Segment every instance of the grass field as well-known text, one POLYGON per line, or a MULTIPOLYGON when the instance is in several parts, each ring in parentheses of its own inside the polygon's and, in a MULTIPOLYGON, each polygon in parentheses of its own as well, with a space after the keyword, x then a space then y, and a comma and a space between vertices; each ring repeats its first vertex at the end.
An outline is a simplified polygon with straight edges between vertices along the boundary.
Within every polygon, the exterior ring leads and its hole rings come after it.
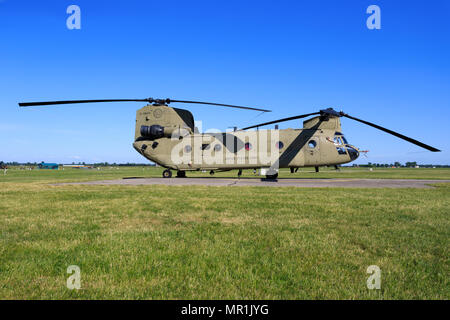
MULTIPOLYGON (((118 186, 78 185, 53 186, 48 183, 59 182, 110 179, 133 176, 160 177, 161 168, 120 168, 122 169, 41 171, 10 170, 4 177, 0 172, 0 298, 9 299, 247 299, 449 299, 449 235, 450 184, 443 183, 432 189, 360 189, 248 187, 160 186, 118 186), (81 290, 69 290, 66 286, 68 265, 78 265, 81 270, 81 290), (366 268, 377 264, 381 269, 381 290, 368 290, 366 268)), ((340 172, 324 171, 316 174, 305 168, 293 177, 319 178, 324 177, 450 179, 450 169, 375 169, 372 173, 365 169, 344 169, 340 172)), ((216 175, 235 178, 235 171, 216 175)), ((193 173, 188 176, 210 176, 206 173, 193 173)), ((288 173, 282 172, 281 176, 292 177, 288 173)), ((249 170, 245 175, 254 176, 249 170)))

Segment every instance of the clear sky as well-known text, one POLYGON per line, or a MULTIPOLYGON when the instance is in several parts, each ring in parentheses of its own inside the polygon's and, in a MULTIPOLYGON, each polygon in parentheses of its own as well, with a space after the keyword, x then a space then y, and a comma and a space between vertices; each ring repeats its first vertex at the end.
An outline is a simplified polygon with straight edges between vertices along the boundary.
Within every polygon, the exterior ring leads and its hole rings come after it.
MULTIPOLYGON (((342 119, 343 130, 350 143, 369 151, 368 158, 362 157, 356 163, 406 161, 440 164, 450 164, 449 117, 450 113, 450 1, 298 1, 237 1, 233 0, 185 1, 114 1, 78 0, 38 1, 0 0, 0 161, 95 162, 148 162, 133 149, 135 112, 143 103, 112 103, 23 108, 16 106, 21 101, 151 97, 209 101, 269 108, 274 112, 258 116, 257 112, 214 107, 179 105, 192 111, 196 120, 203 120, 203 129, 214 128, 224 130, 231 126, 243 126, 331 107, 400 132, 443 150, 439 153, 432 153, 387 134, 348 119, 342 119), (81 30, 70 30, 66 27, 67 7, 76 3, 81 9, 81 30), (381 8, 381 30, 368 30, 366 9, 373 3, 381 8)), ((280 128, 302 127, 299 120, 280 124, 280 128)))

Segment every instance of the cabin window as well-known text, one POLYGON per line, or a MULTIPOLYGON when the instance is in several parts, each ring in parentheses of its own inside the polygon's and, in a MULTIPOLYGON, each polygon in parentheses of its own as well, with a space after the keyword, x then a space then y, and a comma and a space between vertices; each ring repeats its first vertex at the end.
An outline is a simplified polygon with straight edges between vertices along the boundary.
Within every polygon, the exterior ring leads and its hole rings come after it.
POLYGON ((210 148, 210 144, 202 144, 202 145, 201 149, 204 150, 209 150, 210 148))
POLYGON ((221 149, 221 145, 220 144, 216 144, 214 147, 215 152, 216 151, 220 151, 221 149))
POLYGON ((246 144, 245 142, 245 149, 246 151, 250 151, 252 148, 252 147, 251 143, 247 142, 246 144))
POLYGON ((190 153, 192 149, 190 145, 186 145, 184 149, 184 150, 186 153, 190 153))
POLYGON ((317 142, 314 140, 310 140, 308 143, 308 147, 312 149, 313 149, 317 146, 317 142))
POLYGON ((278 149, 282 149, 284 146, 283 142, 282 141, 278 141, 276 144, 276 148, 278 149))

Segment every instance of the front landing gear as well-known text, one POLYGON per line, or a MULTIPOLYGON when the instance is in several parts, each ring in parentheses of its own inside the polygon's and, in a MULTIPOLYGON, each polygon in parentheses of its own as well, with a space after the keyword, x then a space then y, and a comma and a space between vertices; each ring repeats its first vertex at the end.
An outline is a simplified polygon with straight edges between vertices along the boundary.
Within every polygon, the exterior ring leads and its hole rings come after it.
POLYGON ((165 169, 167 170, 164 170, 162 174, 163 178, 170 178, 172 177, 172 173, 169 169, 165 169))

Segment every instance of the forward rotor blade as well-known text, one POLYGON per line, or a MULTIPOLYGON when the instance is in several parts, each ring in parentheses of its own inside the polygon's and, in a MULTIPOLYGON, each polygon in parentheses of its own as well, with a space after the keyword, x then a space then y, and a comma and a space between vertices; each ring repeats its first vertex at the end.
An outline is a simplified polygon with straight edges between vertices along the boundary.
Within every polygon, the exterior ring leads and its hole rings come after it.
POLYGON ((319 112, 315 112, 313 113, 305 114, 291 117, 287 118, 280 119, 268 122, 262 123, 244 128, 240 129, 241 130, 245 130, 254 128, 258 127, 272 124, 277 123, 283 122, 291 120, 299 119, 314 115, 317 115, 321 113, 319 112))
POLYGON ((105 99, 101 100, 72 100, 56 101, 34 102, 25 102, 19 103, 19 107, 38 106, 51 105, 70 104, 89 103, 110 102, 149 102, 149 99, 105 99))
POLYGON ((344 113, 341 113, 341 115, 350 119, 357 121, 375 128, 395 136, 402 139, 419 146, 430 151, 435 152, 439 152, 442 151, 431 146, 425 144, 421 142, 396 132, 380 126, 373 123, 356 118, 344 113))

